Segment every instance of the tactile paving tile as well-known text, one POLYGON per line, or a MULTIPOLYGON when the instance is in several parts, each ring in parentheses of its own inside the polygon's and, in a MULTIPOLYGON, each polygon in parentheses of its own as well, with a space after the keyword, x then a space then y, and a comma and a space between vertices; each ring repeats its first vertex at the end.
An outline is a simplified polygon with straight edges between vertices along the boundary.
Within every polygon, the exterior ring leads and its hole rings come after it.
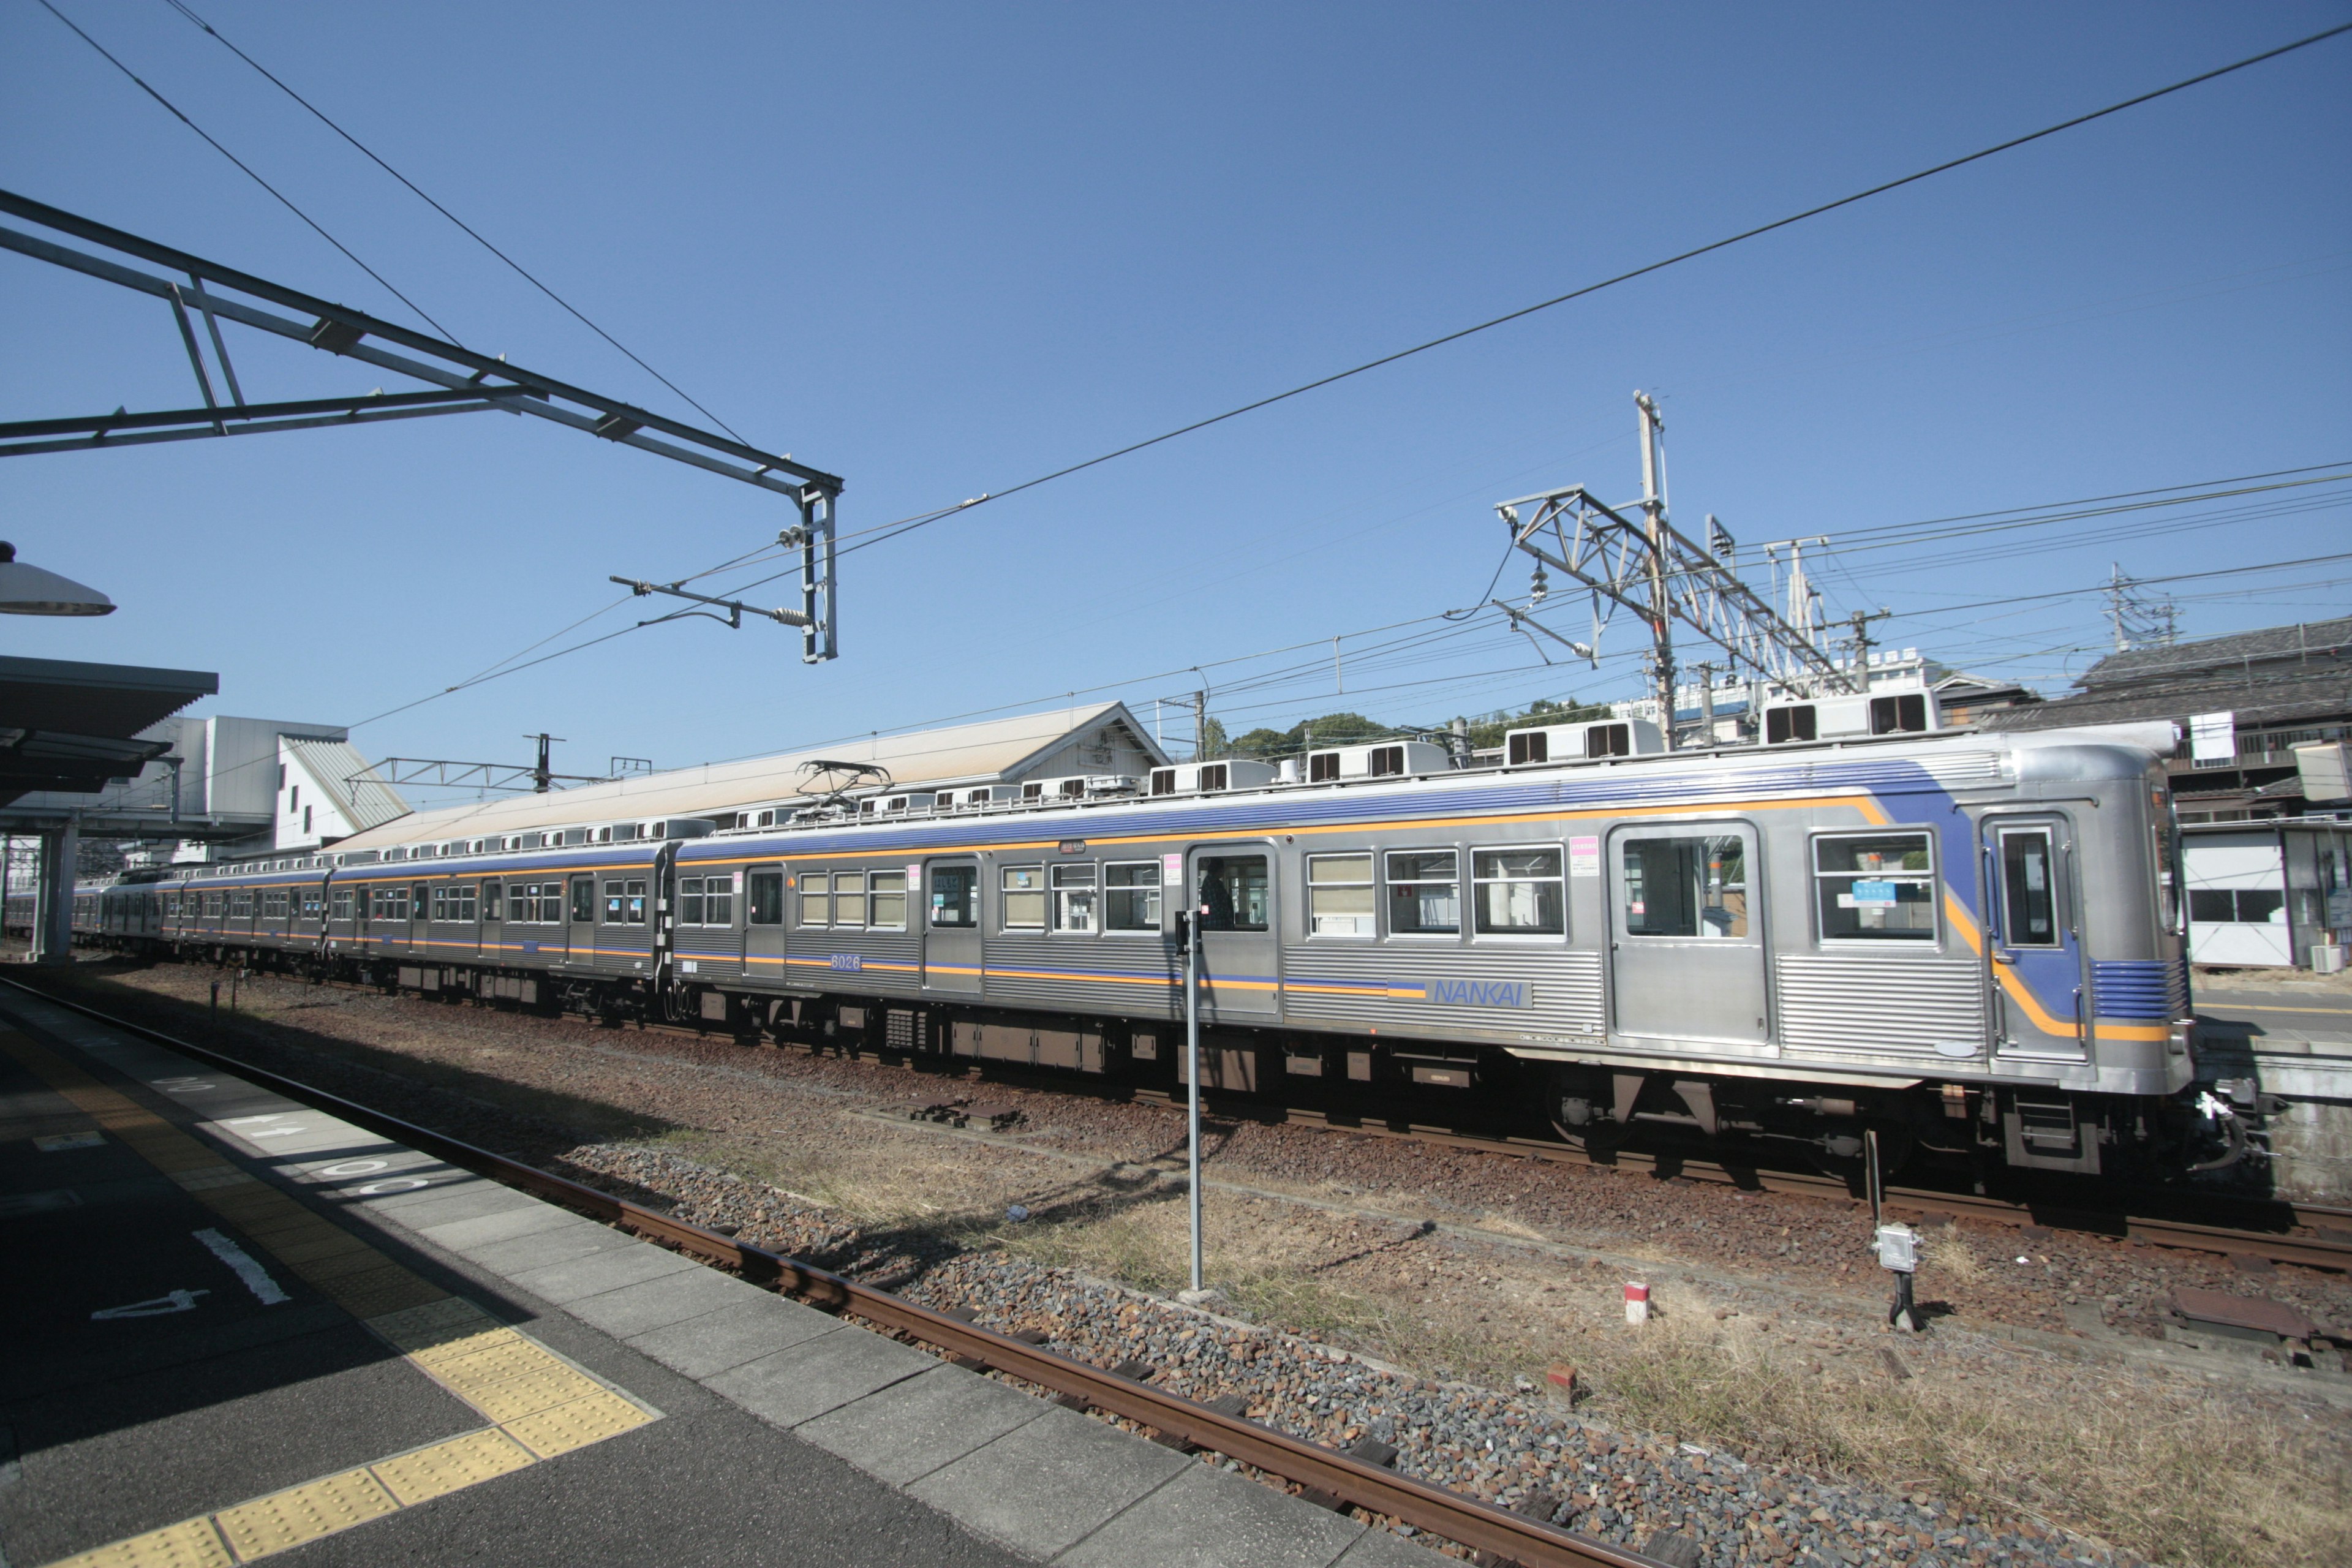
POLYGON ((363 1468, 331 1476, 217 1512, 213 1519, 240 1561, 247 1562, 395 1511, 401 1506, 370 1472, 363 1468))
POLYGON ((620 1394, 600 1388, 588 1396, 505 1423, 507 1431, 543 1459, 606 1439, 651 1422, 656 1416, 620 1394))
POLYGON ((452 1381, 443 1373, 436 1372, 454 1391, 494 1422, 504 1425, 604 1391, 603 1384, 541 1351, 540 1363, 529 1371, 494 1382, 460 1384, 452 1381))
POLYGON ((226 1165, 209 1169, 198 1168, 174 1173, 172 1178, 184 1190, 194 1193, 246 1184, 259 1184, 257 1178, 226 1165))
POLYGON ((487 1387, 509 1379, 543 1371, 556 1363, 550 1353, 511 1328, 499 1328, 416 1354, 414 1359, 433 1371, 441 1380, 460 1392, 487 1387))
POLYGON ((208 1518, 199 1518, 115 1542, 52 1563, 48 1568, 234 1568, 236 1561, 208 1518))
POLYGON ((494 1427, 464 1434, 373 1465, 369 1467, 404 1508, 485 1481, 536 1463, 536 1458, 505 1432, 494 1427))

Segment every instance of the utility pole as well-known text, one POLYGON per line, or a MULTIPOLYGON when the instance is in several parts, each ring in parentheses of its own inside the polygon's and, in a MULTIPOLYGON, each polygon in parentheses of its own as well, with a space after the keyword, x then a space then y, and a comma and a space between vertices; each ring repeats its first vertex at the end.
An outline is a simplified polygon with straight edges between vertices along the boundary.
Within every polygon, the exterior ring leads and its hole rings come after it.
MULTIPOLYGON (((1645 658, 1662 711, 1661 729, 1673 745, 1676 675, 1672 624, 1676 621, 1722 656, 1720 668, 1794 692, 1859 690, 1850 672, 1822 650, 1814 620, 1818 605, 1791 548, 1790 615, 1787 617, 1739 578, 1732 536, 1710 515, 1705 544, 1678 531, 1669 519, 1660 416, 1653 398, 1639 393, 1644 490, 1639 500, 1613 506, 1580 483, 1497 503, 1513 547, 1538 562, 1528 610, 1496 602, 1515 630, 1547 637, 1591 659, 1609 617, 1621 608, 1645 622, 1654 642, 1645 658), (1575 643, 1539 622, 1530 611, 1545 598, 1545 569, 1564 574, 1592 593, 1593 643, 1575 643)), ((1777 547, 1766 546, 1767 560, 1778 569, 1777 547)))
POLYGON ((1867 629, 1869 624, 1876 620, 1890 617, 1891 611, 1884 607, 1874 614, 1856 610, 1848 617, 1851 629, 1849 642, 1853 650, 1853 664, 1860 676, 1861 689, 1866 692, 1868 689, 1868 653, 1873 642, 1867 629))
POLYGON ((523 738, 537 740, 537 762, 531 774, 534 793, 547 794, 551 788, 551 746, 552 742, 564 739, 541 732, 534 736, 527 735, 523 738))
POLYGON ((1714 701, 1713 674, 1716 667, 1710 662, 1702 662, 1696 667, 1700 678, 1701 732, 1702 747, 1714 745, 1717 740, 1714 701))
POLYGON ((1206 760, 1207 693, 1204 689, 1192 694, 1194 747, 1193 762, 1198 763, 1206 760))
POLYGON ((1668 752, 1675 749, 1675 666, 1672 643, 1671 611, 1666 583, 1665 521, 1666 500, 1662 447, 1663 421, 1654 400, 1646 393, 1636 391, 1635 399, 1641 421, 1644 530, 1648 546, 1647 573, 1649 582, 1652 627, 1654 643, 1654 674, 1660 699, 1661 728, 1668 752))

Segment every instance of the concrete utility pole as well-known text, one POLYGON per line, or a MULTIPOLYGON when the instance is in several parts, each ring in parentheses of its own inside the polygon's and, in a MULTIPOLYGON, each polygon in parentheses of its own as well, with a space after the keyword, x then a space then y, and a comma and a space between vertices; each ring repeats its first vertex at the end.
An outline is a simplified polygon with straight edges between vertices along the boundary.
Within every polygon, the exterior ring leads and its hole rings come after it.
POLYGON ((1877 613, 1853 611, 1849 617, 1850 643, 1853 648, 1854 668, 1861 674, 1862 689, 1865 693, 1868 689, 1868 653, 1874 641, 1867 630, 1869 623, 1891 616, 1891 611, 1884 607, 1877 613))
POLYGON ((1665 518, 1666 500, 1662 446, 1663 420, 1654 400, 1644 392, 1634 394, 1641 422, 1644 530, 1648 545, 1647 575, 1649 580, 1652 627, 1654 642, 1654 668, 1661 710, 1660 727, 1667 750, 1675 750, 1676 671, 1672 642, 1672 611, 1666 582, 1665 518))
POLYGON ((1702 662, 1696 667, 1700 678, 1701 731, 1701 746, 1713 746, 1716 742, 1716 721, 1714 701, 1713 674, 1716 667, 1710 662, 1702 662))
POLYGON ((1192 760, 1196 763, 1206 760, 1207 691, 1198 689, 1192 696, 1194 748, 1192 760))

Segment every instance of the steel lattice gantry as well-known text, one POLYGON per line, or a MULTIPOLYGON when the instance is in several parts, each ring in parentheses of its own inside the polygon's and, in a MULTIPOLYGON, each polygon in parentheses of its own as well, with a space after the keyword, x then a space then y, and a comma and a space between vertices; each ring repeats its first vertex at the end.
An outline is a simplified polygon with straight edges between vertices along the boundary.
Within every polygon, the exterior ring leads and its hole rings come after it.
POLYGON ((0 457, 99 449, 159 442, 354 425, 438 415, 497 410, 531 416, 782 495, 797 507, 800 521, 779 536, 802 552, 802 607, 765 613, 803 630, 803 661, 819 662, 836 657, 835 502, 845 482, 838 477, 524 368, 5 191, 0 191, 0 213, 121 258, 165 269, 169 277, 0 224, 0 248, 154 297, 168 305, 204 401, 203 407, 0 423, 0 457), (428 390, 284 402, 247 402, 236 376, 221 327, 225 321, 261 331, 423 383, 428 390), (228 397, 221 403, 197 333, 198 317, 228 397))

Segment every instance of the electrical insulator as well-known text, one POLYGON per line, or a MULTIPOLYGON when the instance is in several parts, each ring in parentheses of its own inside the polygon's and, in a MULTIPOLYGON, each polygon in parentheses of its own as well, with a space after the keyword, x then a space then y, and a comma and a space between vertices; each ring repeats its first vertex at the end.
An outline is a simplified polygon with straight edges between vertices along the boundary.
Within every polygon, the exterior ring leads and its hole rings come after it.
POLYGON ((1531 581, 1530 595, 1530 603, 1541 603, 1548 597, 1548 575, 1539 564, 1534 572, 1531 581))

